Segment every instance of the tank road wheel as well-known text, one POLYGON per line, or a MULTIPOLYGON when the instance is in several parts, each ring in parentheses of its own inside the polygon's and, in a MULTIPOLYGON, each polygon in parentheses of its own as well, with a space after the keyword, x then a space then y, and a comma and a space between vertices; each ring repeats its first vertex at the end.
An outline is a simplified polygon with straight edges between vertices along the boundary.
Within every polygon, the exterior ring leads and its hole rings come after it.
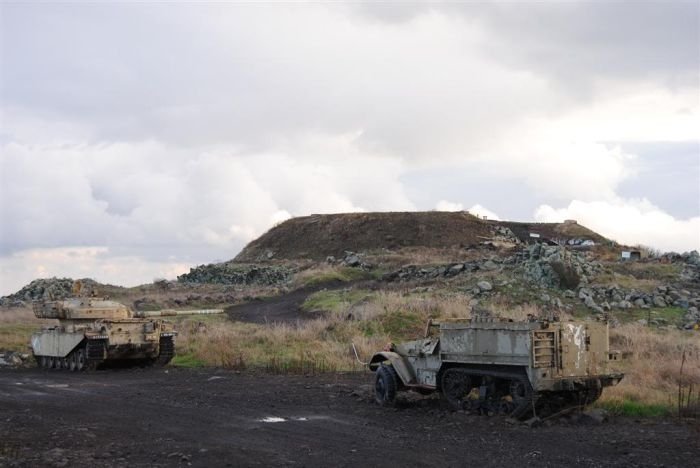
POLYGON ((523 378, 510 381, 509 389, 512 400, 513 408, 510 414, 510 418, 518 419, 527 414, 531 410, 536 399, 529 381, 523 378))
POLYGON ((520 380, 513 380, 510 384, 510 395, 515 405, 518 405, 530 397, 530 393, 524 382, 520 380))
POLYGON ((56 358, 52 356, 50 356, 49 359, 49 363, 48 367, 49 369, 53 369, 57 367, 56 365, 57 363, 56 358))
POLYGON ((45 369, 47 369, 49 366, 49 358, 46 356, 40 356, 40 366, 45 369))
POLYGON ((468 373, 465 369, 460 369, 456 368, 446 370, 442 376, 441 381, 441 388, 442 394, 448 403, 453 409, 458 410, 465 409, 465 404, 472 389, 472 384, 471 379, 468 373))
POLYGON ((392 406, 395 402, 396 395, 398 387, 398 376, 395 369, 391 366, 382 365, 376 370, 375 381, 375 399, 381 406, 392 406))
POLYGON ((86 356, 85 349, 81 347, 77 349, 73 352, 73 358, 71 364, 71 370, 78 371, 83 371, 86 367, 86 356))

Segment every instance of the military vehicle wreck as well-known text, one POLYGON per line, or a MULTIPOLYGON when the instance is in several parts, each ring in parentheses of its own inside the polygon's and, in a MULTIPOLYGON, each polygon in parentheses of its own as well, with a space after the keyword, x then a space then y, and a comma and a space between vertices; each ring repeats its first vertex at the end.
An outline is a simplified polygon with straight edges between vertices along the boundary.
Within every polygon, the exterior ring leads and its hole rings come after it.
POLYGON ((617 353, 609 351, 608 322, 563 322, 540 320, 517 322, 491 318, 476 318, 456 321, 446 321, 438 324, 428 323, 424 339, 392 345, 372 357, 368 366, 375 372, 375 398, 381 405, 392 405, 398 391, 413 390, 423 393, 439 392, 454 409, 507 414, 516 419, 530 414, 549 413, 573 406, 582 406, 593 402, 599 398, 604 387, 615 385, 623 378, 623 374, 609 371, 609 361, 617 359, 617 353), (438 327, 438 333, 431 337, 433 328, 438 327))
POLYGON ((123 304, 108 299, 76 297, 58 301, 37 301, 33 303, 33 311, 36 317, 44 319, 58 319, 58 324, 44 329, 32 335, 31 346, 34 357, 40 367, 78 371, 97 367, 105 363, 116 362, 131 364, 164 366, 174 357, 174 338, 176 334, 173 323, 161 318, 166 316, 223 313, 221 309, 178 311, 171 310, 151 311, 135 311, 123 304))

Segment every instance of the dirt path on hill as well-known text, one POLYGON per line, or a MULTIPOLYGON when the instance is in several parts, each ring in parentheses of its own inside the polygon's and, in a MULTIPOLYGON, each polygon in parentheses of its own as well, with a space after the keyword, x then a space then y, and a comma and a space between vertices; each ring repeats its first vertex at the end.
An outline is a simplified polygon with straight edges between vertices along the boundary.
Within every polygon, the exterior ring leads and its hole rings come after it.
POLYGON ((293 323, 317 318, 319 314, 311 311, 307 312, 302 310, 301 306, 310 294, 323 290, 334 290, 352 287, 361 284, 369 285, 367 283, 334 281, 295 290, 289 293, 278 296, 256 300, 247 303, 230 306, 224 310, 231 320, 236 321, 261 324, 270 323, 293 323))
POLYGON ((328 374, 314 377, 255 374, 215 370, 154 369, 101 371, 89 373, 73 373, 35 369, 0 370, 0 466, 23 467, 50 466, 58 467, 235 466, 307 466, 311 467, 404 466, 446 467, 471 465, 509 467, 697 466, 700 438, 698 427, 680 424, 672 420, 655 422, 618 419, 597 426, 559 424, 532 429, 519 425, 509 426, 503 418, 474 416, 446 411, 437 398, 408 399, 397 409, 380 408, 370 399, 371 374, 328 374))

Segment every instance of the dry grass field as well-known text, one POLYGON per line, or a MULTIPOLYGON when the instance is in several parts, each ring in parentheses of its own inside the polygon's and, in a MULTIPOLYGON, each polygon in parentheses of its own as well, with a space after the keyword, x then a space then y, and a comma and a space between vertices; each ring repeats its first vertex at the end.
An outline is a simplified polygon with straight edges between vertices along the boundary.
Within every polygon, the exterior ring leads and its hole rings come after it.
MULTIPOLYGON (((354 291, 350 294, 337 291, 318 292, 307 300, 306 307, 325 311, 321 318, 290 324, 261 325, 237 323, 213 317, 206 324, 189 317, 180 323, 181 334, 178 343, 180 356, 175 362, 186 365, 210 365, 234 368, 260 367, 277 372, 296 372, 353 370, 361 368, 352 348, 353 343, 362 361, 386 344, 422 336, 427 319, 446 319, 467 317, 470 309, 468 296, 443 292, 408 294, 393 292, 354 291)), ((600 404, 613 411, 639 415, 660 415, 675 412, 678 402, 679 384, 686 402, 688 392, 692 392, 690 406, 696 412, 700 390, 700 337, 697 332, 645 327, 636 323, 623 325, 611 329, 611 348, 621 351, 623 359, 613 364, 613 368, 626 373, 622 383, 605 391, 600 404), (685 353, 685 361, 681 375, 681 362, 685 353)), ((520 320, 543 312, 533 304, 494 310, 501 316, 520 320)), ((570 319, 564 314, 562 320, 570 319)))
MULTIPOLYGON (((234 369, 261 368, 272 372, 295 373, 358 370, 364 366, 360 362, 390 342, 397 342, 422 336, 428 319, 438 320, 469 317, 471 296, 440 289, 419 288, 415 291, 322 290, 309 296, 303 306, 297 323, 257 324, 234 322, 223 316, 177 317, 177 355, 172 365, 185 366, 213 366, 234 369), (304 311, 315 312, 313 319, 305 319, 304 311), (353 349, 353 344, 359 356, 358 360, 353 349)), ((645 327, 636 323, 627 323, 611 329, 611 348, 621 351, 624 358, 613 366, 626 373, 620 385, 605 390, 600 403, 615 411, 648 414, 666 414, 676 410, 680 386, 685 402, 690 391, 690 407, 697 409, 700 392, 700 337, 697 332, 645 327)), ((51 321, 37 320, 29 309, 13 309, 0 312, 0 349, 27 352, 30 334, 51 321)), ((535 305, 513 306, 507 301, 493 303, 492 310, 499 315, 517 320, 526 319, 528 315, 539 315, 544 312, 535 305)), ((565 314, 560 319, 565 320, 571 318, 565 314)))

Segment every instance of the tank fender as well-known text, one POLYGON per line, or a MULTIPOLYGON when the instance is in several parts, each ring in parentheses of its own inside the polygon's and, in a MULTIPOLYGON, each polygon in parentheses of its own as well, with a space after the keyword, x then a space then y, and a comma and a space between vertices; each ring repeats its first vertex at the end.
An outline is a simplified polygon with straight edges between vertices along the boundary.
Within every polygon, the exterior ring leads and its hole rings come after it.
POLYGON ((31 346, 34 355, 42 356, 65 357, 77 347, 84 339, 84 333, 49 332, 36 333, 31 336, 31 346))
POLYGON ((383 351, 374 354, 369 363, 370 370, 375 371, 379 367, 381 363, 388 361, 391 363, 404 385, 411 385, 416 381, 411 367, 405 358, 397 353, 390 351, 383 351))

